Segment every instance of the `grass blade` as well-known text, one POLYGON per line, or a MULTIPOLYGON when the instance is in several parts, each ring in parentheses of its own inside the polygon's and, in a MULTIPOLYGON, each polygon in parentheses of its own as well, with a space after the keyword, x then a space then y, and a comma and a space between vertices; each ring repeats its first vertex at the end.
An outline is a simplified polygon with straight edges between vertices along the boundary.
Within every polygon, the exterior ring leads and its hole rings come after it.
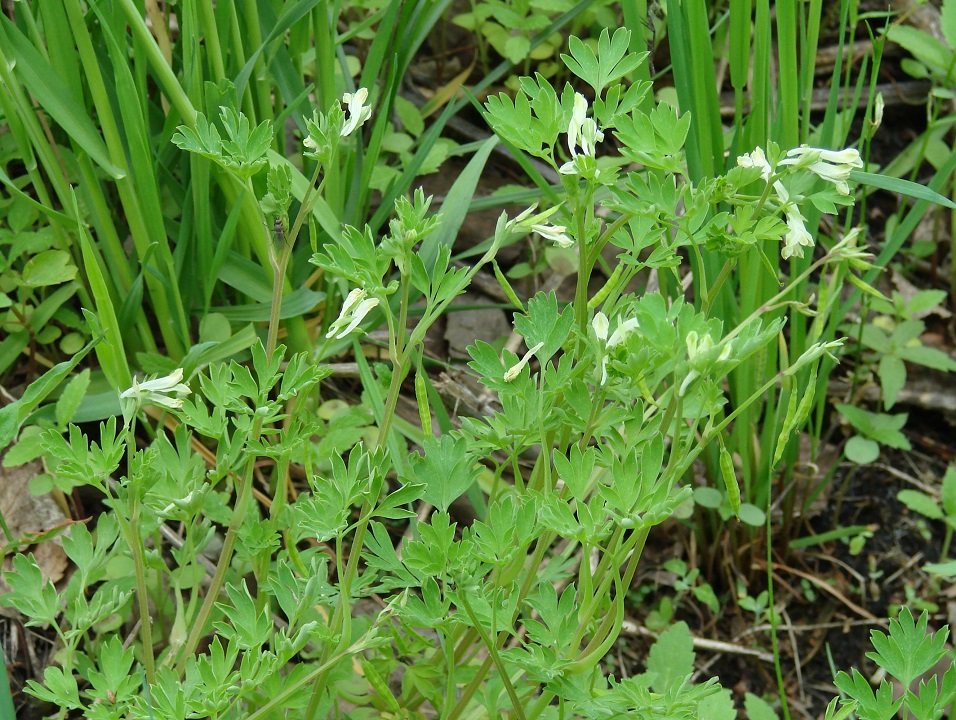
POLYGON ((108 150, 83 106, 76 102, 74 93, 65 86, 62 79, 17 27, 4 16, 0 14, 0 32, 15 61, 14 72, 23 84, 50 116, 102 169, 116 180, 125 177, 125 170, 114 163, 108 150))

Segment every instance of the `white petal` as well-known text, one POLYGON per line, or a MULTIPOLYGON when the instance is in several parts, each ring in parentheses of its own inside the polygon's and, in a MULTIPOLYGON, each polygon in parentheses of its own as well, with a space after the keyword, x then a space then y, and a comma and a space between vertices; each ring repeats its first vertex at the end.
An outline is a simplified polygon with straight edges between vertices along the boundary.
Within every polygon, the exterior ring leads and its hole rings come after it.
POLYGON ((821 159, 831 163, 859 168, 863 167, 863 163, 859 151, 854 148, 847 148, 839 151, 827 150, 820 150, 820 155, 821 159))
POLYGON ((769 179, 773 172, 773 169, 767 160, 763 148, 757 147, 750 153, 737 157, 737 164, 742 167, 755 167, 761 170, 761 174, 765 181, 769 179))
POLYGON ((586 98, 580 93, 575 93, 574 104, 567 134, 568 146, 572 157, 576 156, 577 152, 578 136, 583 126, 587 116, 588 104, 586 98))
POLYGON ((504 382, 511 382, 516 378, 527 364, 532 356, 544 345, 544 342, 540 342, 529 350, 517 363, 507 370, 503 377, 504 382))
POLYGON ((563 164, 559 169, 559 173, 566 175, 574 175, 579 174, 574 159, 563 164))
POLYGON ((607 348, 612 348, 620 344, 626 340, 627 336, 634 332, 639 327, 639 323, 636 318, 631 318, 622 322, 619 319, 618 327, 611 336, 607 343, 607 348))
POLYGON ((604 312, 597 312, 592 320, 592 326, 596 336, 602 343, 608 338, 609 322, 604 312))
POLYGON ((807 230, 805 226, 805 219, 796 207, 792 207, 787 212, 787 224, 790 230, 786 237, 785 244, 781 251, 781 255, 785 260, 795 255, 798 257, 803 257, 803 252, 802 247, 807 246, 813 247, 814 243, 813 238, 807 230))

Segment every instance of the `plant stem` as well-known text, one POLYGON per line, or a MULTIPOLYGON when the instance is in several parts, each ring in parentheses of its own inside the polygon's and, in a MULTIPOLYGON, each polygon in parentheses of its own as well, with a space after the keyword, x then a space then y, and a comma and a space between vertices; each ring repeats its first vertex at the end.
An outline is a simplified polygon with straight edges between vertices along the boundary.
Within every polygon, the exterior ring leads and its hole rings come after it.
POLYGON ((149 599, 146 581, 146 569, 142 538, 139 531, 138 519, 139 515, 139 498, 134 488, 133 467, 133 456, 136 450, 134 434, 135 418, 130 423, 126 433, 127 457, 127 510, 130 518, 125 517, 121 511, 116 513, 118 522, 129 546, 134 563, 137 601, 140 618, 140 631, 143 648, 144 668, 147 682, 151 684, 155 683, 155 660, 152 642, 152 625, 149 607, 149 599))
POLYGON ((459 592, 457 596, 461 599, 462 605, 482 639, 488 649, 489 655, 498 670, 501 679, 511 700, 515 715, 521 720, 525 720, 524 710, 498 652, 497 643, 493 641, 482 626, 480 621, 474 613, 467 599, 467 592, 459 592))

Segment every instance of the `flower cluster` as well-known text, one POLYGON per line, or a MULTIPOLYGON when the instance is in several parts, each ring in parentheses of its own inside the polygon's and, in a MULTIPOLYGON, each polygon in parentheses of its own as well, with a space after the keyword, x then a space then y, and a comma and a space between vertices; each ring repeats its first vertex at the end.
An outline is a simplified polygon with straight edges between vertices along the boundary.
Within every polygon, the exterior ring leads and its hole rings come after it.
POLYGON ((599 342, 604 345, 601 355, 601 386, 607 382, 607 370, 608 352, 625 341, 629 335, 640 327, 637 318, 632 318, 622 321, 619 317, 617 329, 608 338, 609 320, 603 312, 597 312, 592 321, 592 327, 599 342))
POLYGON ((701 370, 715 362, 722 362, 730 358, 732 347, 730 343, 726 343, 716 358, 713 357, 715 353, 711 352, 715 347, 713 339, 709 334, 699 335, 694 329, 687 334, 685 341, 688 353, 688 359, 691 369, 685 377, 678 390, 678 396, 683 397, 687 389, 694 380, 701 375, 701 370))
POLYGON ((183 368, 178 368, 169 375, 141 382, 134 379, 131 387, 120 394, 121 400, 132 401, 138 407, 149 404, 169 409, 180 409, 183 404, 183 398, 192 393, 188 385, 182 382, 184 373, 183 368))
POLYGON ((847 181, 852 170, 863 167, 863 163, 858 151, 852 148, 836 151, 820 149, 803 145, 788 151, 786 158, 780 161, 779 165, 783 166, 788 165, 806 169, 834 185, 839 193, 846 195, 850 194, 849 187, 847 181))
MULTIPOLYGON (((802 214, 798 204, 802 197, 792 196, 780 181, 773 179, 776 168, 770 164, 763 150, 758 147, 750 153, 737 157, 737 164, 742 167, 758 168, 765 182, 772 182, 779 204, 786 217, 786 223, 789 229, 781 255, 784 259, 803 256, 803 247, 813 247, 813 239, 806 227, 806 219, 802 214)), ((778 162, 776 167, 789 166, 807 170, 833 185, 839 194, 850 195, 848 180, 852 169, 864 167, 858 150, 850 148, 838 151, 826 150, 803 145, 787 151, 787 156, 778 162)))
POLYGON ((347 107, 346 112, 337 104, 327 113, 315 112, 312 118, 305 121, 309 132, 302 143, 307 150, 306 155, 324 162, 330 157, 339 139, 348 138, 371 117, 371 108, 367 103, 369 94, 367 88, 359 88, 356 92, 344 94, 343 101, 347 107))
POLYGON ((533 224, 531 229, 545 239, 555 243, 557 246, 565 249, 574 247, 575 243, 566 233, 566 227, 562 226, 547 224, 533 224))
POLYGON ((366 105, 369 94, 367 88, 362 88, 358 89, 355 93, 345 93, 343 96, 343 101, 348 107, 346 122, 339 134, 344 138, 350 136, 356 129, 362 125, 370 118, 372 110, 370 105, 366 105))
POLYGON ((599 173, 595 161, 596 144, 604 140, 604 133, 599 129, 595 120, 587 116, 588 108, 587 100, 581 93, 575 93, 573 108, 567 134, 568 146, 572 159, 561 166, 558 172, 568 175, 580 175, 584 177, 598 178, 599 173), (577 148, 580 147, 580 155, 577 148))

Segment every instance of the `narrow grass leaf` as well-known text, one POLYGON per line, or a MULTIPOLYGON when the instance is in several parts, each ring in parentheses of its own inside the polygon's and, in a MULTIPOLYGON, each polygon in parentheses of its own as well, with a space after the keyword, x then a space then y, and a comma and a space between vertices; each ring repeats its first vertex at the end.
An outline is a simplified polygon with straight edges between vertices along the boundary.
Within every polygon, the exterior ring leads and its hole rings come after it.
POLYGON ((850 526, 840 527, 833 530, 796 539, 790 541, 789 546, 792 549, 801 549, 821 545, 827 543, 851 538, 857 536, 871 529, 867 526, 863 525, 854 525, 850 526))
POLYGON ((881 189, 937 204, 952 209, 956 209, 956 203, 928 187, 908 180, 855 170, 851 170, 849 180, 876 188, 881 189))
MULTIPOLYGON (((323 292, 318 292, 303 286, 290 293, 283 296, 279 316, 280 320, 303 315, 313 310, 327 295, 323 292)), ((210 308, 211 312, 219 313, 234 323, 243 322, 268 322, 271 317, 272 305, 271 301, 251 304, 237 304, 210 308)))
POLYGON ((94 338, 71 358, 56 365, 39 378, 31 383, 20 398, 0 409, 0 450, 5 449, 13 440, 25 420, 75 368, 91 349, 98 345, 100 338, 94 338))
MULTIPOLYGON (((95 248, 95 244, 86 227, 77 221, 79 240, 87 278, 94 301, 99 324, 105 336, 105 342, 97 347, 96 353, 105 375, 115 389, 124 390, 130 386, 132 377, 128 364, 123 341, 113 303, 100 264, 101 260, 95 248)), ((74 195, 74 212, 79 213, 79 209, 74 195)))
POLYGON ((0 33, 4 38, 4 43, 11 51, 16 62, 14 70, 17 76, 42 107, 85 152, 105 171, 115 180, 125 177, 125 172, 112 162, 109 152, 84 107, 77 102, 73 93, 63 85, 63 81, 45 59, 15 25, 4 16, 0 14, 0 33))
POLYGON ((271 281, 267 276, 265 270, 258 264, 234 252, 229 252, 219 271, 218 276, 221 281, 246 295, 259 303, 271 303, 272 297, 272 288, 271 281))
POLYGON ((419 253, 426 268, 433 268, 439 247, 443 245, 451 248, 468 212, 469 204, 475 193, 477 185, 489 156, 498 141, 495 135, 484 142, 480 150, 476 152, 450 188, 441 209, 441 223, 435 231, 424 239, 419 253))
POLYGON ((319 4, 320 0, 297 0, 299 1, 286 8, 285 12, 278 18, 267 36, 248 58, 245 64, 233 82, 240 97, 244 92, 257 60, 267 47, 271 43, 279 37, 283 37, 290 28, 309 13, 313 8, 319 4))

